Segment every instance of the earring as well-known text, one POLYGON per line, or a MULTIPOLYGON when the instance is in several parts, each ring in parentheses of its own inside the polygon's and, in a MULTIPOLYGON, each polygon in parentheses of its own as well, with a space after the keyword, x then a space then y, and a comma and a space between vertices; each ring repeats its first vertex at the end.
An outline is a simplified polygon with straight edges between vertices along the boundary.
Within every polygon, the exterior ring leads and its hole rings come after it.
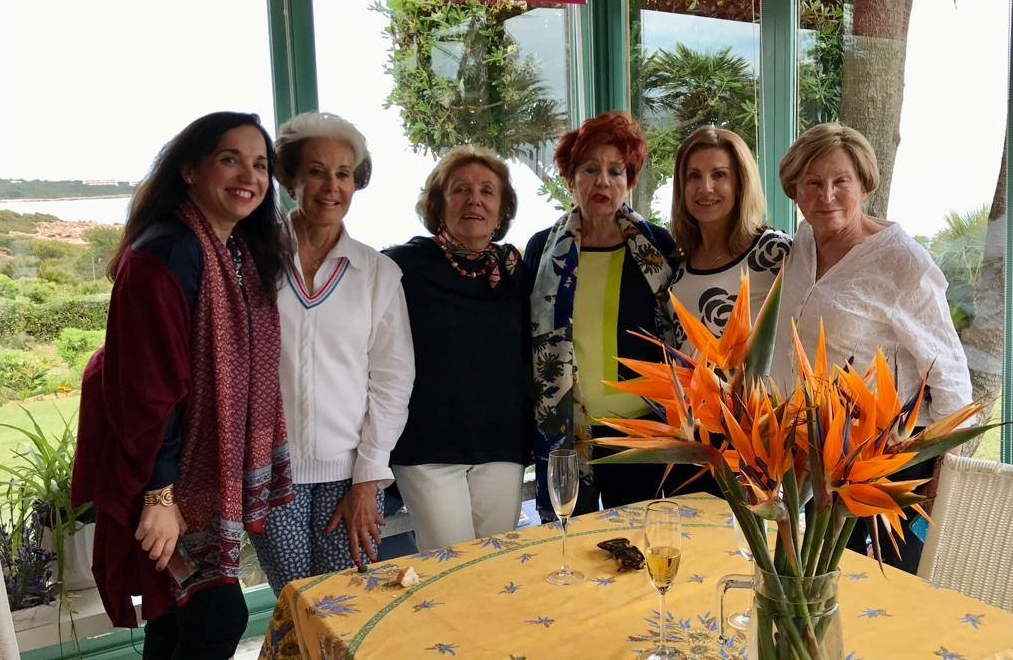
POLYGON ((187 177, 183 180, 189 185, 193 185, 193 179, 189 177, 187 177))

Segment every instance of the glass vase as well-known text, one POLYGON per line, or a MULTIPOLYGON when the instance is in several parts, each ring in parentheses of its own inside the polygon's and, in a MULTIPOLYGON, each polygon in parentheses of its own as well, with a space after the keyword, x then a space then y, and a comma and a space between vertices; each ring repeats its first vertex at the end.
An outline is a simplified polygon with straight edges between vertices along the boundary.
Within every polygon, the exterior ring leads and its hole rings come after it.
POLYGON ((844 656, 841 622, 838 604, 838 584, 840 573, 835 572, 803 578, 798 578, 770 573, 757 567, 753 578, 753 614, 749 631, 748 646, 750 660, 843 660, 844 656))

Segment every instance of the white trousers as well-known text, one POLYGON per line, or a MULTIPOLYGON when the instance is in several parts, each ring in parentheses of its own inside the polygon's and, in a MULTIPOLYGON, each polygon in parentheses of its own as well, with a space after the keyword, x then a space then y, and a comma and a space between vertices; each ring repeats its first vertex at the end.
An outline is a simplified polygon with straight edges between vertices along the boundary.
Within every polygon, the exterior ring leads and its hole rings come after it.
POLYGON ((475 465, 457 464, 392 465, 396 483, 412 519, 419 551, 424 552, 475 539, 508 532, 516 529, 521 505, 521 493, 524 465, 508 462, 493 462, 475 465))

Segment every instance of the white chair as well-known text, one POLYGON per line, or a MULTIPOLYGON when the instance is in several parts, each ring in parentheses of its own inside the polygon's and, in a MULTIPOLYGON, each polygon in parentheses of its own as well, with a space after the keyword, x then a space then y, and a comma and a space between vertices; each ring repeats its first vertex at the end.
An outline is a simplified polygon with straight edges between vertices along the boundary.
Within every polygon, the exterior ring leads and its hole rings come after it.
POLYGON ((1013 466, 991 461, 960 457, 947 454, 941 470, 939 486, 931 515, 936 524, 929 529, 918 571, 918 576, 1007 610, 1013 611, 1013 491, 1013 466))

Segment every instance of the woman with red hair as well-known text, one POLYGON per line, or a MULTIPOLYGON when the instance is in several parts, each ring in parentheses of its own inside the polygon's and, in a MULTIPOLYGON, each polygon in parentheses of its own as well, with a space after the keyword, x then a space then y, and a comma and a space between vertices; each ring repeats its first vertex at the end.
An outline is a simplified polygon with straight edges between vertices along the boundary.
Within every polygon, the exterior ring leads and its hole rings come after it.
MULTIPOLYGON (((626 332, 637 329, 669 338, 674 321, 667 294, 672 275, 669 258, 676 246, 667 230, 648 223, 624 201, 630 188, 634 187, 648 149, 636 120, 623 112, 606 112, 560 138, 554 159, 575 201, 575 207, 547 229, 533 235, 524 253, 524 260, 536 275, 531 301, 537 432, 535 450, 539 513, 545 521, 554 519, 545 484, 548 451, 558 448, 576 448, 581 459, 581 487, 575 515, 596 509, 599 494, 606 508, 654 497, 663 475, 663 465, 596 466, 593 471, 586 461, 592 457, 590 439, 605 434, 606 427, 592 424, 599 417, 618 416, 634 418, 650 416, 653 411, 638 397, 610 389, 602 383, 636 376, 616 361, 616 356, 655 361, 662 359, 657 347, 626 332)), ((596 458, 602 450, 596 447, 593 452, 596 458)))

